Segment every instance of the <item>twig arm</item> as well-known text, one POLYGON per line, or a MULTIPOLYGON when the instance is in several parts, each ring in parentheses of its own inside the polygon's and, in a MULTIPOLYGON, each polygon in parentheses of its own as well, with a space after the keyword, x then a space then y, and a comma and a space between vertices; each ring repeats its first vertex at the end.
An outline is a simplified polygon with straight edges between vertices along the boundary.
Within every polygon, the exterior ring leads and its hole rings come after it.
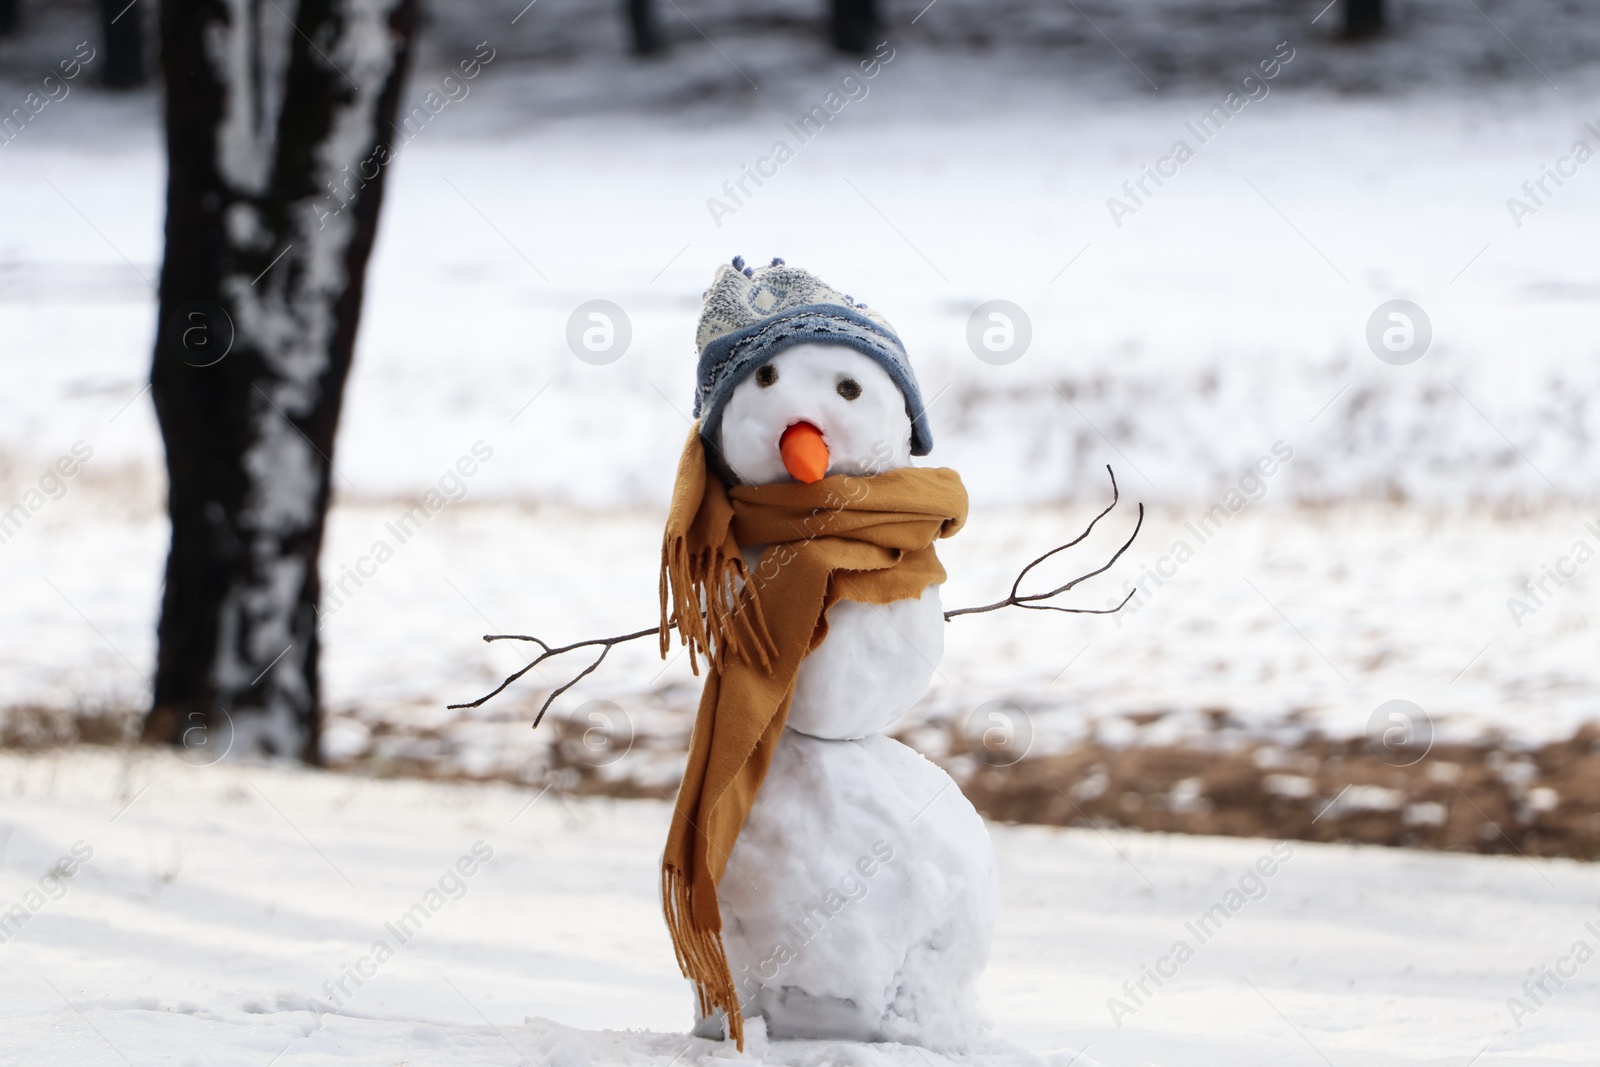
POLYGON ((954 609, 943 614, 946 621, 958 616, 989 612, 1006 607, 1016 607, 1034 610, 1047 610, 1075 614, 1102 615, 1118 613, 1137 593, 1138 589, 1132 589, 1116 607, 1097 609, 1067 607, 1026 602, 1009 598, 986 605, 954 609))
MULTIPOLYGON (((1089 579, 1105 573, 1118 562, 1140 533, 1145 513, 1143 504, 1138 504, 1138 518, 1131 533, 1106 563, 1047 592, 1020 593, 1021 583, 1032 570, 1057 554, 1082 543, 1121 499, 1113 470, 1107 465, 1113 495, 1110 503, 1094 517, 1077 537, 1044 553, 1024 566, 1013 583, 1008 596, 991 604, 950 610, 944 613, 945 620, 1012 607, 1076 614, 1097 615, 1113 614, 1122 609, 1138 591, 1133 589, 1116 607, 1098 609, 1061 606, 1044 602, 1069 591, 1089 579)), ((526 665, 508 676, 493 690, 472 702, 448 705, 450 711, 478 708, 546 661, 579 649, 596 648, 600 651, 589 664, 571 679, 552 690, 541 705, 533 724, 537 726, 555 700, 598 669, 615 646, 661 634, 660 626, 652 626, 626 634, 583 640, 560 646, 553 646, 538 636, 518 634, 490 634, 483 637, 484 642, 519 641, 537 644, 541 652, 526 665)))
POLYGON ((1106 572, 1115 564, 1132 544, 1141 529, 1144 516, 1144 507, 1142 503, 1138 507, 1138 516, 1135 527, 1126 540, 1104 565, 1074 579, 1051 591, 1042 593, 1023 595, 1017 598, 1019 603, 1026 604, 1030 602, 1045 600, 1066 592, 1085 581, 1106 572))
POLYGON ((533 725, 537 726, 553 702, 579 681, 595 671, 605 659, 611 649, 617 645, 659 634, 661 628, 654 626, 627 634, 585 640, 554 648, 542 639, 535 636, 515 634, 499 634, 483 635, 484 642, 508 640, 524 641, 539 645, 543 651, 523 667, 507 677, 492 691, 472 702, 448 705, 449 710, 478 708, 547 660, 582 648, 599 647, 601 651, 594 661, 576 676, 551 692, 540 707, 533 725))
POLYGON ((1144 504, 1139 504, 1136 524, 1127 538, 1104 564, 1051 590, 1035 593, 1020 593, 1021 583, 1033 569, 1057 554, 1081 543, 1090 535, 1097 525, 1118 503, 1120 496, 1114 473, 1108 464, 1113 496, 1111 502, 1093 518, 1077 537, 1044 553, 1024 566, 1013 583, 1007 597, 990 604, 949 610, 943 614, 946 621, 964 615, 984 613, 1010 607, 1056 611, 1064 613, 1098 615, 1117 613, 1131 600, 1137 589, 1132 590, 1116 607, 1099 609, 1065 607, 1044 602, 1069 591, 1085 581, 1105 573, 1120 560, 1141 531, 1145 513, 1144 504))
POLYGON ((602 645, 611 646, 640 639, 660 632, 659 626, 652 627, 627 634, 610 637, 584 640, 556 648, 552 648, 543 640, 534 636, 515 634, 496 634, 484 635, 482 639, 486 642, 492 642, 504 640, 517 640, 535 643, 545 650, 544 656, 555 656, 584 647, 602 645))
POLYGON ((1050 550, 1026 565, 1019 573, 1010 590, 1010 596, 1015 597, 1022 582, 1031 570, 1056 554, 1079 544, 1089 536, 1100 521, 1116 506, 1120 499, 1120 491, 1115 479, 1114 472, 1108 463, 1106 469, 1110 479, 1113 496, 1110 503, 1092 519, 1080 535, 1068 542, 1050 550))

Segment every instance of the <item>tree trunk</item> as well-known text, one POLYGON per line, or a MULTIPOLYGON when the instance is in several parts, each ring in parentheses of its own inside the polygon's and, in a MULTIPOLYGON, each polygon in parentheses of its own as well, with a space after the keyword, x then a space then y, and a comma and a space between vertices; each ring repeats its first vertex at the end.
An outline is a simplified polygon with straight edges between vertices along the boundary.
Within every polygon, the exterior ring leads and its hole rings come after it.
POLYGON ((631 50, 635 55, 646 56, 660 54, 664 44, 661 34, 654 0, 623 0, 629 29, 631 50))
POLYGON ((21 26, 21 0, 0 0, 0 36, 6 36, 17 32, 21 26))
POLYGON ((145 27, 143 7, 128 0, 100 0, 100 13, 106 59, 102 80, 107 87, 115 89, 137 88, 145 84, 147 77, 145 58, 145 27))
POLYGON ((1362 39, 1374 36, 1381 32, 1385 25, 1384 0, 1345 0, 1344 37, 1351 39, 1362 39))
POLYGON ((159 15, 169 168, 166 232, 151 390, 166 448, 172 533, 159 627, 156 680, 144 737, 209 752, 319 759, 318 569, 339 410, 361 309, 365 271, 376 230, 390 150, 386 144, 410 55, 418 0, 301 0, 298 6, 254 0, 166 0, 159 15))
POLYGON ((866 53, 873 46, 879 25, 876 0, 831 0, 831 32, 834 46, 841 51, 852 54, 866 53))

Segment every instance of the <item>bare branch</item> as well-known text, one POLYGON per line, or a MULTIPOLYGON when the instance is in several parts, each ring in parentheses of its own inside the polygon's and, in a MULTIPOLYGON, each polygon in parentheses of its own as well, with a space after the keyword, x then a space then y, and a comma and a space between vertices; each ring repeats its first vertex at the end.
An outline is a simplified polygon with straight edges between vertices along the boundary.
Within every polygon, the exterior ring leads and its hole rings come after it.
POLYGON ((1019 573, 1010 590, 1010 595, 1015 597, 1023 580, 1032 569, 1056 554, 1080 543, 1090 535, 1100 520, 1106 516, 1119 503, 1120 493, 1112 468, 1107 464, 1107 469, 1113 492, 1113 498, 1109 505, 1093 518, 1083 532, 1076 538, 1045 553, 1025 566, 1019 573))
POLYGON ((627 634, 586 640, 552 648, 545 640, 534 636, 513 634, 500 634, 484 635, 484 642, 511 640, 530 642, 539 645, 543 651, 526 665, 504 679, 495 689, 474 701, 468 703, 448 705, 449 710, 477 708, 499 694, 545 661, 572 651, 588 647, 600 647, 600 653, 590 664, 574 677, 551 692, 540 707, 532 726, 537 727, 552 703, 574 685, 599 667, 614 646, 660 633, 659 627, 654 626, 627 634))
POLYGON ((943 616, 947 621, 957 616, 989 612, 1012 606, 1034 610, 1048 610, 1074 614, 1112 614, 1121 610, 1138 590, 1132 590, 1117 607, 1100 609, 1074 608, 1042 603, 1071 590, 1081 583, 1106 572, 1118 561, 1132 544, 1142 528, 1144 505, 1138 504, 1138 517, 1133 531, 1106 563, 1049 591, 1027 594, 1019 593, 1022 581, 1036 567, 1055 555, 1084 541, 1099 523, 1118 503, 1120 495, 1112 468, 1107 465, 1114 496, 1111 503, 1093 518, 1082 533, 1070 541, 1051 549, 1024 566, 1015 580, 1007 597, 990 604, 947 611, 943 616))
MULTIPOLYGON (((1144 505, 1138 504, 1138 519, 1132 532, 1105 564, 1046 592, 1020 593, 1021 583, 1032 570, 1060 552, 1082 543, 1119 502, 1120 496, 1114 473, 1108 465, 1113 495, 1111 503, 1091 520, 1083 532, 1070 541, 1051 549, 1024 566, 1015 580, 1007 597, 992 604, 951 610, 944 613, 944 619, 1013 607, 1073 614, 1102 615, 1115 613, 1127 604, 1138 591, 1133 589, 1116 607, 1099 609, 1068 607, 1044 602, 1071 590, 1083 582, 1106 572, 1122 557, 1142 529, 1144 505)), ((483 641, 520 641, 536 644, 542 651, 527 664, 508 676, 493 690, 472 702, 449 705, 450 711, 477 708, 502 692, 547 660, 585 648, 599 648, 599 654, 576 675, 550 692, 540 707, 533 724, 536 728, 555 700, 598 669, 614 646, 660 634, 659 627, 654 626, 626 634, 584 640, 554 647, 540 637, 518 634, 484 634, 483 641)))

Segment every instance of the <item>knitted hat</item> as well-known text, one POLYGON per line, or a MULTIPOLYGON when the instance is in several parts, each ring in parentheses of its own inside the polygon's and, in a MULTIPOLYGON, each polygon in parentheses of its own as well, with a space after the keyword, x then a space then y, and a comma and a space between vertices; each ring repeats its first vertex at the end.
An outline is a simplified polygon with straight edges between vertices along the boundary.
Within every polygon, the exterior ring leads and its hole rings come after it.
POLYGON ((766 268, 747 268, 742 257, 735 257, 730 265, 720 266, 710 288, 706 291, 696 339, 699 356, 695 415, 701 419, 701 435, 714 447, 724 408, 735 387, 762 365, 790 346, 808 343, 843 345, 857 350, 881 365, 903 394, 911 426, 911 455, 922 456, 931 451, 931 433, 919 388, 900 338, 881 315, 843 295, 804 269, 789 267, 777 258, 766 268))

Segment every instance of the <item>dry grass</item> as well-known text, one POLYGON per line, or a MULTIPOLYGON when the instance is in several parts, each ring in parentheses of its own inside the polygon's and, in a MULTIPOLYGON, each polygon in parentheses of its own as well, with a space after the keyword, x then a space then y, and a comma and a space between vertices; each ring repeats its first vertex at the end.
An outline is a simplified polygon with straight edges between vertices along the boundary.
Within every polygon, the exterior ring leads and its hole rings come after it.
POLYGON ((988 817, 1001 822, 1136 828, 1149 831, 1232 836, 1270 836, 1324 842, 1350 842, 1454 851, 1600 859, 1600 725, 1590 725, 1568 740, 1521 752, 1488 746, 1438 745, 1409 766, 1393 766, 1361 741, 1310 740, 1294 748, 1260 745, 1226 753, 1185 747, 1112 748, 1090 743, 1058 755, 1024 759, 1009 767, 991 767, 968 758, 969 773, 957 774, 968 797, 988 817))
MULTIPOLYGON (((1125 828, 1167 833, 1284 838, 1467 852, 1600 859, 1600 722, 1563 741, 1525 750, 1499 745, 1436 744, 1429 751, 1397 754, 1373 748, 1363 740, 1312 738, 1293 746, 1258 743, 1224 749, 1193 746, 1111 746, 1091 741, 1057 754, 1024 757, 1005 767, 977 759, 958 730, 951 732, 942 762, 982 814, 999 822, 1125 828)), ((596 765, 587 723, 550 718, 541 728, 550 745, 537 765, 504 761, 479 774, 465 770, 440 732, 380 725, 376 734, 405 734, 410 746, 375 745, 371 753, 333 768, 344 773, 431 779, 507 781, 566 793, 671 800, 676 782, 633 768, 671 766, 680 758, 666 739, 638 737, 634 757, 649 752, 651 761, 626 760, 596 765)), ((82 709, 72 712, 22 706, 0 713, 0 748, 38 750, 78 744, 132 745, 138 736, 139 714, 128 710, 82 709)))

